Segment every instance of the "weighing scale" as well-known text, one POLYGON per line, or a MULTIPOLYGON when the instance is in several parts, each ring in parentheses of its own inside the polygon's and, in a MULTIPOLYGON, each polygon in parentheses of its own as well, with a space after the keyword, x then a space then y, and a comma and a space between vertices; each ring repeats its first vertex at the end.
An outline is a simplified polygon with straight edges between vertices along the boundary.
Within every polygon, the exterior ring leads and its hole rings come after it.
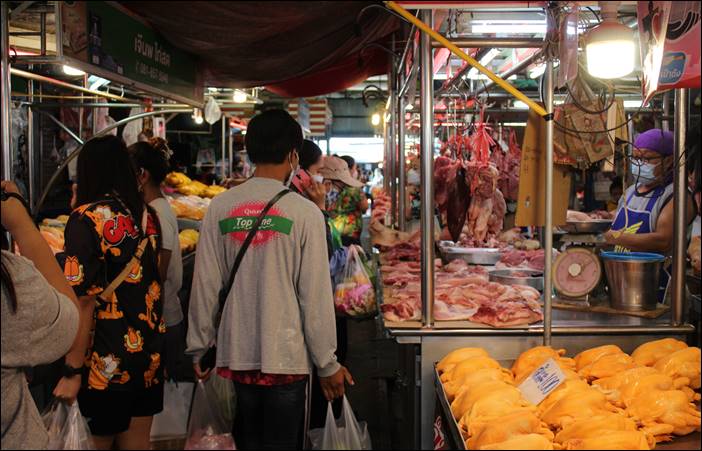
POLYGON ((552 271, 554 286, 560 299, 565 302, 569 303, 590 305, 590 300, 604 293, 603 278, 603 268, 598 255, 598 249, 607 245, 602 233, 611 227, 611 220, 593 220, 591 221, 569 221, 564 228, 568 233, 561 238, 564 245, 564 249, 554 262, 552 271))

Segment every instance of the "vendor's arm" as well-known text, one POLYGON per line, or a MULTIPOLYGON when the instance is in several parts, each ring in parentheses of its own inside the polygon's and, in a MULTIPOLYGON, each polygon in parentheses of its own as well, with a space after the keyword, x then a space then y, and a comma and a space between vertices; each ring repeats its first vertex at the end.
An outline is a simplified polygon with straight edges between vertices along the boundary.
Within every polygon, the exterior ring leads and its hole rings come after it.
MULTIPOLYGON (((655 232, 642 234, 629 234, 610 231, 605 234, 606 241, 610 244, 617 245, 630 249, 634 251, 667 253, 671 249, 673 241, 674 207, 672 200, 665 206, 658 219, 655 232)), ((690 198, 688 196, 687 203, 687 218, 692 218, 694 215, 694 207, 690 198)))

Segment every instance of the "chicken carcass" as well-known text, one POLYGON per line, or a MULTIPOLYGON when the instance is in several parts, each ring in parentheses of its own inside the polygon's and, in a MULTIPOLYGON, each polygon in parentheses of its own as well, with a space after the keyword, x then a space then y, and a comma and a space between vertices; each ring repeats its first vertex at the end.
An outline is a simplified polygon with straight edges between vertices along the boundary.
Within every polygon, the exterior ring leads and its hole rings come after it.
POLYGON ((605 430, 594 434, 586 438, 581 438, 568 440, 562 443, 562 449, 571 450, 647 450, 655 448, 655 438, 641 431, 617 431, 605 430))
POLYGON ((499 418, 499 420, 482 423, 477 421, 469 425, 468 433, 470 437, 466 443, 468 449, 481 449, 481 447, 506 441, 516 436, 528 434, 538 434, 551 441, 553 440, 553 433, 542 423, 538 417, 531 412, 525 411, 517 411, 499 418))
POLYGON ((588 390, 591 388, 587 382, 579 378, 575 378, 571 379, 568 379, 551 392, 538 406, 539 415, 541 416, 559 401, 564 398, 578 391, 583 391, 588 390))
POLYGON ((472 409, 475 403, 483 398, 494 396, 499 396, 507 400, 517 401, 522 399, 521 392, 514 386, 501 381, 488 380, 480 383, 474 386, 467 386, 459 393, 451 404, 451 410, 455 418, 461 418, 472 409))
POLYGON ((576 355, 574 359, 578 371, 602 357, 606 355, 624 353, 617 345, 605 345, 586 350, 576 355))
POLYGON ((655 365, 660 359, 677 351, 687 348, 687 344, 681 341, 671 338, 664 338, 664 339, 648 342, 637 347, 631 355, 634 360, 637 364, 651 367, 655 365))
POLYGON ((694 431, 700 431, 700 413, 690 401, 685 393, 679 390, 651 390, 640 394, 632 400, 627 408, 627 413, 635 420, 643 425, 642 430, 656 436, 658 441, 667 440, 669 434, 680 435, 686 435, 694 431))
POLYGON ((451 370, 447 371, 440 375, 441 382, 446 382, 463 379, 466 376, 478 370, 485 369, 494 369, 503 373, 506 377, 511 375, 510 371, 501 367, 499 363, 490 357, 475 357, 475 358, 464 360, 454 366, 451 370))
POLYGON ((591 418, 587 418, 576 421, 565 427, 555 435, 554 442, 562 444, 571 440, 587 438, 600 434, 606 431, 637 431, 638 429, 636 424, 632 419, 620 414, 614 413, 603 413, 591 418))
POLYGON ((506 374, 503 368, 498 369, 492 368, 485 368, 471 372, 463 376, 454 377, 453 379, 443 384, 443 387, 449 402, 452 402, 455 398, 465 387, 469 387, 477 385, 485 381, 491 380, 496 381, 501 381, 511 385, 515 384, 511 375, 512 374, 506 374))
POLYGON ((467 347, 454 350, 448 354, 441 360, 436 365, 437 370, 441 373, 448 371, 454 366, 462 361, 477 357, 489 357, 488 353, 483 348, 467 347))
POLYGON ((622 398, 622 390, 628 385, 643 377, 661 373, 653 368, 647 367, 636 367, 609 377, 603 378, 593 381, 593 386, 606 394, 608 400, 623 408, 624 404, 622 398))
POLYGON ((660 359, 653 367, 672 378, 687 377, 690 381, 689 386, 693 389, 699 389, 701 384, 701 369, 700 371, 701 357, 700 348, 696 347, 689 347, 677 351, 660 359))
POLYGON ((555 350, 549 346, 537 346, 522 353, 515 361, 511 369, 517 384, 521 383, 524 380, 535 370, 541 365, 551 358, 558 363, 560 367, 571 369, 575 369, 575 362, 571 359, 562 357, 566 353, 565 349, 561 349, 555 350))
POLYGON ((614 354, 605 355, 580 369, 578 373, 587 380, 590 381, 612 376, 637 366, 629 355, 622 353, 614 354))
POLYGON ((590 388, 586 390, 577 390, 564 396, 549 408, 543 412, 541 419, 545 422, 553 429, 560 430, 577 420, 582 419, 590 418, 602 413, 619 411, 613 405, 608 402, 604 394, 595 389, 590 388))
POLYGON ((485 450, 552 450, 554 449, 552 441, 539 434, 527 434, 523 435, 518 435, 506 441, 484 446, 476 449, 485 450))
POLYGON ((499 177, 499 173, 493 164, 483 164, 471 161, 468 165, 466 176, 471 188, 472 195, 468 212, 468 236, 479 242, 486 242, 490 229, 489 225, 495 204, 496 197, 504 202, 504 198, 500 192, 499 197, 495 194, 497 190, 497 180, 499 177))

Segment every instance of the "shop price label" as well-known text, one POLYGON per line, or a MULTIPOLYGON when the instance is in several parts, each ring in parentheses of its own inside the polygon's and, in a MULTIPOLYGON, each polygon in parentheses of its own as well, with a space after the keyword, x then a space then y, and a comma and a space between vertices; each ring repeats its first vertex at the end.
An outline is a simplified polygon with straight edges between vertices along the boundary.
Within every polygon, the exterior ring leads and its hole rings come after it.
POLYGON ((537 369, 518 387, 524 398, 532 404, 537 405, 541 402, 566 379, 565 375, 557 364, 553 359, 549 359, 537 369))

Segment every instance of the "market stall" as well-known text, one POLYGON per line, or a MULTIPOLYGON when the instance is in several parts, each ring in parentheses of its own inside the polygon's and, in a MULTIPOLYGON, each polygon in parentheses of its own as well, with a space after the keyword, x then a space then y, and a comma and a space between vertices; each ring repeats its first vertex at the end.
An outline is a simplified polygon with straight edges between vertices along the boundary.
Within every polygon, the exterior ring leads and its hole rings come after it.
MULTIPOLYGON (((696 329, 687 319, 687 296, 685 284, 685 158, 686 90, 675 90, 675 223, 672 294, 668 305, 628 306, 616 292, 628 283, 613 276, 616 264, 604 256, 601 235, 613 221, 606 215, 581 216, 553 206, 567 203, 570 189, 562 187, 565 171, 553 161, 564 156, 554 138, 559 130, 554 125, 555 64, 566 65, 562 52, 567 36, 556 32, 568 10, 546 5, 547 29, 544 40, 515 36, 448 40, 436 31, 441 26, 431 20, 447 12, 428 2, 399 2, 406 7, 419 10, 416 16, 392 1, 386 4, 413 25, 411 37, 393 72, 397 89, 388 105, 399 105, 396 123, 387 127, 400 133, 390 135, 388 200, 381 208, 392 208, 391 214, 378 213, 375 218, 391 217, 390 227, 399 226, 400 232, 371 225, 379 255, 383 287, 381 308, 387 332, 402 344, 413 345, 417 361, 415 377, 420 411, 415 424, 420 433, 416 446, 427 450, 451 436, 457 449, 463 449, 467 436, 449 428, 445 436, 437 424, 456 426, 458 420, 444 414, 448 406, 435 364, 458 348, 482 348, 505 366, 511 366, 522 354, 541 344, 566 349, 569 357, 598 346, 616 344, 622 352, 631 353, 639 346, 660 337, 683 340, 696 329), (476 100, 493 85, 502 88, 531 108, 526 133, 539 134, 538 145, 525 136, 521 151, 522 170, 514 173, 519 195, 517 218, 529 208, 541 211, 541 218, 517 225, 539 226, 536 244, 522 231, 503 230, 504 200, 501 190, 510 191, 508 176, 501 184, 500 176, 510 171, 510 165, 489 156, 494 144, 486 131, 485 108, 475 108, 471 133, 449 135, 436 160, 435 131, 440 126, 435 105, 445 90, 435 91, 433 84, 438 59, 431 47, 446 48, 466 63, 455 79, 470 69, 486 75, 491 86, 471 86, 463 96, 476 100), (543 74, 541 86, 543 105, 534 102, 503 79, 517 73, 505 70, 500 78, 462 49, 490 49, 502 46, 522 48, 542 47, 543 74), (406 184, 405 105, 414 105, 414 93, 406 93, 419 77, 419 103, 421 228, 413 235, 404 232, 406 184), (526 197, 525 165, 543 165, 526 197), (443 236, 434 224, 435 208, 448 225, 443 236), (553 237, 566 244, 557 251, 553 237)), ((535 59, 527 57, 523 64, 516 62, 514 69, 524 71, 535 59)), ((692 443, 699 442, 699 434, 691 436, 692 443)), ((677 446, 687 446, 676 438, 677 446)))

